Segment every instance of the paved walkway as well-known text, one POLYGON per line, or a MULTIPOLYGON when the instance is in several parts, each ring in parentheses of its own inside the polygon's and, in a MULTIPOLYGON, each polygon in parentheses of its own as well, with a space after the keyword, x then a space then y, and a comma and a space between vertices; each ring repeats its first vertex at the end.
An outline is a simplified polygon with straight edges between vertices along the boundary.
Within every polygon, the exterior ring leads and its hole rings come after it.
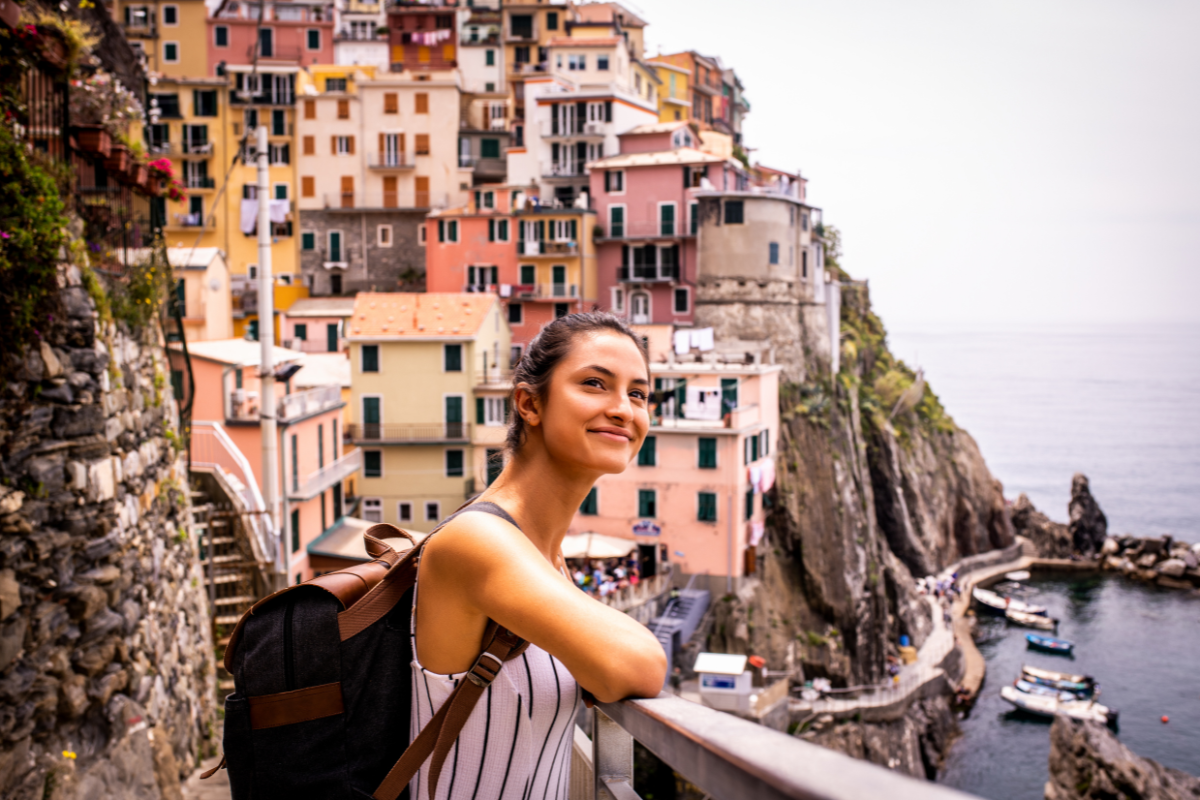
POLYGON ((209 779, 201 781, 200 776, 203 772, 215 766, 220 760, 220 756, 216 756, 204 761, 201 765, 188 779, 182 787, 183 800, 229 800, 231 795, 228 773, 224 770, 220 770, 209 779))

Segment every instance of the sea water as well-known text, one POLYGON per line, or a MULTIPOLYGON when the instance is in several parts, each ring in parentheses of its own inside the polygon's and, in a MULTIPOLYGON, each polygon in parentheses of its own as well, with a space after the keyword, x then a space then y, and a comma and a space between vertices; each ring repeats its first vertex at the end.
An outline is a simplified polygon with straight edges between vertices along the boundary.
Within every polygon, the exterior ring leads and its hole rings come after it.
MULTIPOLYGON (((990 468, 1012 500, 1022 491, 1053 520, 1066 521, 1071 475, 1083 471, 1109 521, 1110 532, 1145 536, 1167 534, 1192 543, 1200 540, 1200 325, 1105 326, 1020 328, 905 326, 889 332, 893 352, 913 367, 921 367, 954 420, 975 437, 990 468)), ((971 714, 960 722, 962 737, 951 746, 939 781, 992 800, 1034 800, 1041 797, 1048 776, 1049 724, 1015 712, 998 696, 1001 687, 1015 680, 1023 663, 1095 676, 1103 686, 1102 702, 1120 710, 1119 738, 1135 752, 1200 776, 1200 599, 1189 593, 1136 584, 1117 576, 1035 576, 1036 599, 1061 621, 1059 635, 1077 643, 1073 660, 1027 650, 1023 630, 991 617, 980 619, 981 650, 987 662, 987 679, 971 714)))

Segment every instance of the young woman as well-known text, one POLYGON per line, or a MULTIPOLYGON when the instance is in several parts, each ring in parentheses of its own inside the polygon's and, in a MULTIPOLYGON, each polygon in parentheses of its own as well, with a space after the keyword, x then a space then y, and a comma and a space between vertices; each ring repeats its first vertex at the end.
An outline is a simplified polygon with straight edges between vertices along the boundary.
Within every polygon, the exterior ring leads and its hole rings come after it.
MULTIPOLYGON (((571 581, 561 551, 562 540, 576 512, 599 476, 622 472, 638 453, 648 429, 649 372, 647 356, 639 338, 620 319, 600 312, 565 316, 549 324, 530 345, 515 371, 508 438, 509 462, 497 480, 470 506, 450 518, 424 548, 414 606, 413 734, 428 722, 477 658, 482 637, 489 618, 532 644, 521 656, 506 663, 472 713, 442 771, 435 800, 544 800, 566 797, 576 707, 584 690, 602 702, 657 695, 664 683, 667 662, 660 644, 646 627, 580 591, 571 581)), ((418 773, 415 800, 429 800, 427 775, 418 773)))

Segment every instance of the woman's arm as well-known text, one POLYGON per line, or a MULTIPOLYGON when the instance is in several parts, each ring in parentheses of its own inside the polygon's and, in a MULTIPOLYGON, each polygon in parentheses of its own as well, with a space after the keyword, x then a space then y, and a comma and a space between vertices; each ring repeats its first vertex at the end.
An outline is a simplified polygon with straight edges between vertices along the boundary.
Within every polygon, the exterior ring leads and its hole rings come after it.
POLYGON ((459 654, 453 661, 462 662, 462 654, 470 649, 470 665, 478 651, 477 640, 463 636, 463 629, 476 627, 468 622, 478 620, 481 633, 484 618, 489 618, 552 654, 567 667, 581 686, 603 702, 613 702, 630 696, 655 697, 663 687, 667 666, 662 646, 647 628, 625 614, 595 600, 564 579, 527 537, 499 518, 477 512, 452 521, 429 541, 421 561, 419 627, 423 654, 431 644, 435 653, 448 647, 459 654))

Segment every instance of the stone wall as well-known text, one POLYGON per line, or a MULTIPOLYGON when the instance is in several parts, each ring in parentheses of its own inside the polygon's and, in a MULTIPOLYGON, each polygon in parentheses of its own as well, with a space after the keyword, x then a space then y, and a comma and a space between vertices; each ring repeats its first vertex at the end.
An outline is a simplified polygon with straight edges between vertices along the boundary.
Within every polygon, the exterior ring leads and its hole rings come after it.
POLYGON ((315 250, 301 250, 301 271, 307 280, 311 278, 311 291, 314 296, 327 296, 333 294, 330 278, 334 273, 342 276, 341 293, 349 295, 361 291, 424 291, 425 247, 418 244, 418 228, 425 222, 423 213, 391 209, 374 211, 350 210, 329 210, 303 211, 303 233, 315 233, 315 250), (323 265, 327 260, 328 233, 339 229, 342 233, 342 259, 348 266, 344 269, 327 270, 323 265), (381 225, 392 225, 392 243, 390 247, 380 247, 377 228, 381 225), (365 230, 366 264, 364 269, 364 224, 365 230))
POLYGON ((61 296, 68 319, 51 322, 39 347, 2 356, 16 362, 14 377, 0 393, 0 793, 9 798, 179 798, 179 779, 213 748, 214 659, 207 606, 191 529, 186 464, 178 449, 178 417, 167 376, 169 371, 157 329, 129 332, 123 324, 101 323, 77 266, 60 267, 61 296))

